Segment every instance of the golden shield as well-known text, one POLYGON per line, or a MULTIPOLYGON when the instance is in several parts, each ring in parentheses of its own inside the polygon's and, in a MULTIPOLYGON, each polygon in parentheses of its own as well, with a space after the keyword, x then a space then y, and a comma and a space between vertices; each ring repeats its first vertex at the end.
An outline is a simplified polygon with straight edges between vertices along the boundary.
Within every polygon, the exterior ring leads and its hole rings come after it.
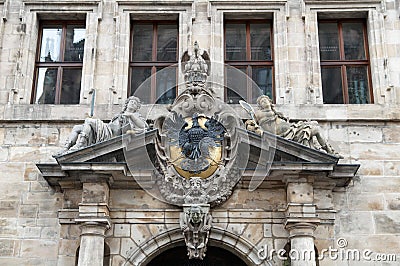
POLYGON ((221 162, 223 146, 222 135, 224 134, 218 134, 221 132, 215 132, 207 126, 207 121, 212 121, 204 116, 197 117, 189 117, 185 119, 187 126, 181 129, 179 143, 178 145, 169 145, 170 160, 176 171, 179 175, 185 178, 199 177, 203 178, 207 178, 213 175, 218 168, 221 162), (193 156, 193 152, 198 148, 199 152, 198 156, 193 156))

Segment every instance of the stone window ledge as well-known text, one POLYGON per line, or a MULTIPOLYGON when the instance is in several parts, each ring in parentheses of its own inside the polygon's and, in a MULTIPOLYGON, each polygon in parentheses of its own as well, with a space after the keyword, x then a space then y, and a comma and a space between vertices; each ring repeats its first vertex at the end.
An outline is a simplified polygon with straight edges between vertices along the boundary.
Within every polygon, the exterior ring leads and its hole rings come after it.
MULTIPOLYGON (((381 105, 377 104, 355 105, 339 105, 335 104, 325 105, 276 105, 276 109, 292 120, 305 120, 309 119, 323 122, 336 121, 400 121, 400 107, 396 105, 381 105)), ((60 122, 67 122, 82 121, 90 115, 90 105, 48 105, 20 104, 9 105, 11 104, 4 104, 0 106, 0 120, 4 122, 11 122, 28 121, 37 122, 41 121, 60 122)), ((98 104, 94 110, 95 117, 104 120, 110 120, 113 116, 121 111, 121 105, 98 104)), ((154 119, 166 111, 166 105, 144 105, 141 110, 142 115, 147 119, 154 119)), ((230 105, 244 119, 249 118, 245 111, 238 105, 230 105)))

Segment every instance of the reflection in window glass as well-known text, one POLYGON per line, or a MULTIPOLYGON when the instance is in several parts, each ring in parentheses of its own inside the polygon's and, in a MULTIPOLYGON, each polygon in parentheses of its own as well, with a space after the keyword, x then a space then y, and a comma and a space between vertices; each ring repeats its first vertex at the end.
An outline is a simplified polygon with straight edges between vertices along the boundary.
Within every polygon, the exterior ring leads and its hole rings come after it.
POLYGON ((319 38, 320 52, 321 60, 339 60, 340 58, 339 43, 338 27, 336 23, 320 23, 319 26, 319 38))
POLYGON ((243 21, 233 20, 225 22, 225 62, 242 71, 246 75, 239 75, 230 69, 226 73, 226 85, 227 83, 226 99, 228 103, 237 103, 242 99, 250 103, 256 103, 256 99, 262 94, 268 95, 273 100, 273 90, 272 75, 273 71, 272 50, 271 38, 272 26, 271 22, 267 20, 249 20, 243 21))
POLYGON ((354 104, 365 104, 369 103, 369 97, 370 99, 368 85, 367 67, 347 67, 347 79, 348 87, 349 103, 354 104))
POLYGON ((83 26, 68 25, 67 27, 66 34, 64 61, 68 61, 81 62, 83 61, 84 50, 85 36, 85 29, 81 27, 83 26))
POLYGON ((54 104, 55 102, 56 91, 57 73, 57 68, 41 68, 39 69, 38 70, 37 79, 36 96, 35 103, 38 104, 54 104))
POLYGON ((135 24, 133 27, 133 45, 132 43, 133 51, 133 56, 132 54, 133 61, 151 61, 152 59, 152 52, 153 46, 152 48, 153 40, 153 25, 151 24, 135 24))
POLYGON ((235 68, 231 67, 227 67, 226 70, 226 85, 228 90, 227 91, 227 102, 231 104, 235 104, 239 103, 239 100, 245 100, 247 97, 247 84, 246 67, 239 67, 235 68), (239 72, 238 74, 239 70, 240 71, 244 73, 242 76, 239 72))
POLYGON ((177 60, 176 56, 177 52, 177 38, 178 32, 177 25, 175 24, 168 25, 158 25, 157 36, 157 61, 175 61, 177 60))
POLYGON ((62 83, 61 94, 60 103, 63 104, 79 104, 81 85, 81 79, 82 71, 81 69, 73 68, 65 68, 63 69, 62 78, 62 83))
POLYGON ((321 69, 322 79, 323 93, 323 97, 324 103, 329 104, 340 104, 344 103, 343 98, 342 86, 341 69, 340 67, 326 67, 321 69))
POLYGON ((44 28, 42 32, 42 37, 40 53, 40 57, 39 61, 42 62, 56 62, 60 61, 60 52, 62 33, 62 27, 60 26, 55 26, 52 28, 44 28))
POLYGON ((363 30, 363 23, 342 23, 343 30, 344 50, 346 60, 360 60, 365 59, 364 41, 363 30))
POLYGON ((41 22, 39 35, 41 39, 38 49, 37 61, 35 63, 35 85, 32 97, 32 103, 45 104, 79 104, 81 83, 86 30, 83 22, 61 21, 47 21, 41 22))
POLYGON ((225 34, 226 42, 226 60, 233 61, 242 60, 246 60, 246 24, 239 24, 234 23, 230 24, 226 24, 225 34))
POLYGON ((131 69, 131 95, 134 95, 140 98, 143 103, 150 103, 151 92, 147 90, 151 89, 151 81, 149 80, 144 84, 145 88, 141 88, 138 92, 137 90, 142 83, 148 79, 151 75, 151 67, 136 67, 131 69))
POLYGON ((156 79, 156 103, 161 104, 172 104, 176 96, 176 68, 174 67, 169 67, 171 68, 166 68, 162 70, 162 68, 157 68, 156 79))
POLYGON ((270 33, 271 29, 269 24, 250 24, 250 36, 251 56, 251 60, 271 60, 271 52, 270 37, 270 33))
POLYGON ((259 95, 266 95, 273 99, 272 90, 272 71, 271 67, 256 67, 252 68, 252 79, 256 84, 258 86, 254 86, 253 90, 258 89, 252 93, 252 101, 255 103, 259 95))
POLYGON ((135 22, 132 27, 132 46, 130 66, 131 80, 131 84, 129 94, 137 96, 145 103, 154 103, 167 104, 172 103, 176 96, 176 68, 168 69, 166 68, 177 63, 178 35, 178 23, 170 21, 164 22, 155 21, 146 23, 139 22, 135 22), (152 79, 143 84, 146 88, 139 88, 144 81, 153 75, 152 79), (165 68, 166 70, 161 73, 156 73, 160 70, 165 68))
POLYGON ((367 41, 365 37, 366 25, 365 20, 359 19, 341 19, 333 22, 332 20, 326 21, 320 21, 318 25, 319 29, 319 41, 321 58, 323 101, 324 103, 365 104, 373 102, 372 90, 369 85, 369 78, 370 64, 367 55, 367 41))

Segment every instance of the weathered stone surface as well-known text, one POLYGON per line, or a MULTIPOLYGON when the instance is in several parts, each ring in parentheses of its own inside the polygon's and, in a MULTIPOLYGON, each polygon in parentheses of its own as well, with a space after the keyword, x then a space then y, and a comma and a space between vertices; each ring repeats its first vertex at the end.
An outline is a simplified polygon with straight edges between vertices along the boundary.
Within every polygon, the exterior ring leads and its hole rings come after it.
POLYGON ((370 195, 372 194, 370 193, 361 193, 359 194, 352 194, 348 195, 349 203, 349 208, 350 210, 361 211, 369 211, 367 210, 376 211, 383 210, 384 208, 384 201, 383 194, 370 195))
POLYGON ((280 208, 284 208, 286 201, 285 194, 283 190, 279 190, 267 189, 269 190, 260 189, 253 192, 249 192, 248 190, 244 189, 236 189, 231 196, 221 207, 229 209, 230 208, 258 208, 261 206, 265 209, 275 210, 280 208))
POLYGON ((400 193, 396 194, 394 193, 392 194, 386 193, 384 196, 385 201, 386 209, 391 210, 400 210, 400 193))
POLYGON ((55 259, 57 256, 58 245, 57 241, 43 240, 23 240, 21 246, 21 255, 22 257, 37 258, 39 257, 49 259, 55 259))
POLYGON ((313 187, 311 183, 289 183, 287 187, 287 198, 288 202, 293 203, 313 203, 314 194, 313 193, 313 187))
POLYGON ((383 138, 385 143, 400 143, 400 136, 399 131, 400 133, 400 127, 392 126, 390 127, 384 127, 383 130, 383 138))
POLYGON ((363 235, 368 234, 372 234, 374 233, 372 214, 369 212, 353 212, 351 213, 341 214, 340 217, 340 234, 344 234, 357 235, 361 234, 363 235))
POLYGON ((24 125, 14 128, 7 128, 5 133, 4 144, 9 145, 17 146, 24 145, 38 146, 43 145, 58 145, 59 133, 58 129, 54 128, 46 127, 46 125, 24 125))
POLYGON ((356 127, 352 126, 348 128, 348 139, 350 143, 363 142, 370 142, 374 143, 382 142, 382 129, 378 127, 374 128, 375 127, 365 126, 360 126, 356 127))
POLYGON ((384 164, 384 175, 387 176, 400 176, 400 160, 396 161, 385 161, 384 164))
POLYGON ((130 225, 128 224, 114 224, 114 236, 117 237, 129 237, 131 236, 130 231, 130 225))
POLYGON ((2 239, 0 241, 0 257, 4 257, 13 256, 14 254, 14 250, 15 242, 14 240, 2 239))
POLYGON ((376 233, 381 234, 396 234, 400 233, 400 214, 395 212, 390 212, 386 213, 375 213, 374 216, 376 231, 376 233))
POLYGON ((151 237, 151 234, 149 230, 146 225, 138 224, 134 224, 136 225, 131 225, 131 237, 135 242, 137 245, 141 245, 142 244, 151 237))

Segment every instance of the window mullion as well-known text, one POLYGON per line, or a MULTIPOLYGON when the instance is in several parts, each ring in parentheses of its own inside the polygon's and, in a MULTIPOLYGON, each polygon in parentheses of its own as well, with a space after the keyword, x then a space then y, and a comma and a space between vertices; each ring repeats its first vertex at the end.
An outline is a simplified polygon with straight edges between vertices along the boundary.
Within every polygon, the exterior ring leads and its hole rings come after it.
POLYGON ((347 76, 347 67, 346 65, 342 65, 341 69, 342 75, 342 79, 343 97, 344 103, 347 104, 349 103, 348 87, 347 76))
POLYGON ((58 104, 60 103, 61 95, 62 77, 62 70, 61 64, 57 69, 57 75, 56 88, 55 99, 55 103, 58 104))
POLYGON ((248 21, 246 24, 246 61, 251 61, 251 51, 250 34, 250 24, 248 21))

